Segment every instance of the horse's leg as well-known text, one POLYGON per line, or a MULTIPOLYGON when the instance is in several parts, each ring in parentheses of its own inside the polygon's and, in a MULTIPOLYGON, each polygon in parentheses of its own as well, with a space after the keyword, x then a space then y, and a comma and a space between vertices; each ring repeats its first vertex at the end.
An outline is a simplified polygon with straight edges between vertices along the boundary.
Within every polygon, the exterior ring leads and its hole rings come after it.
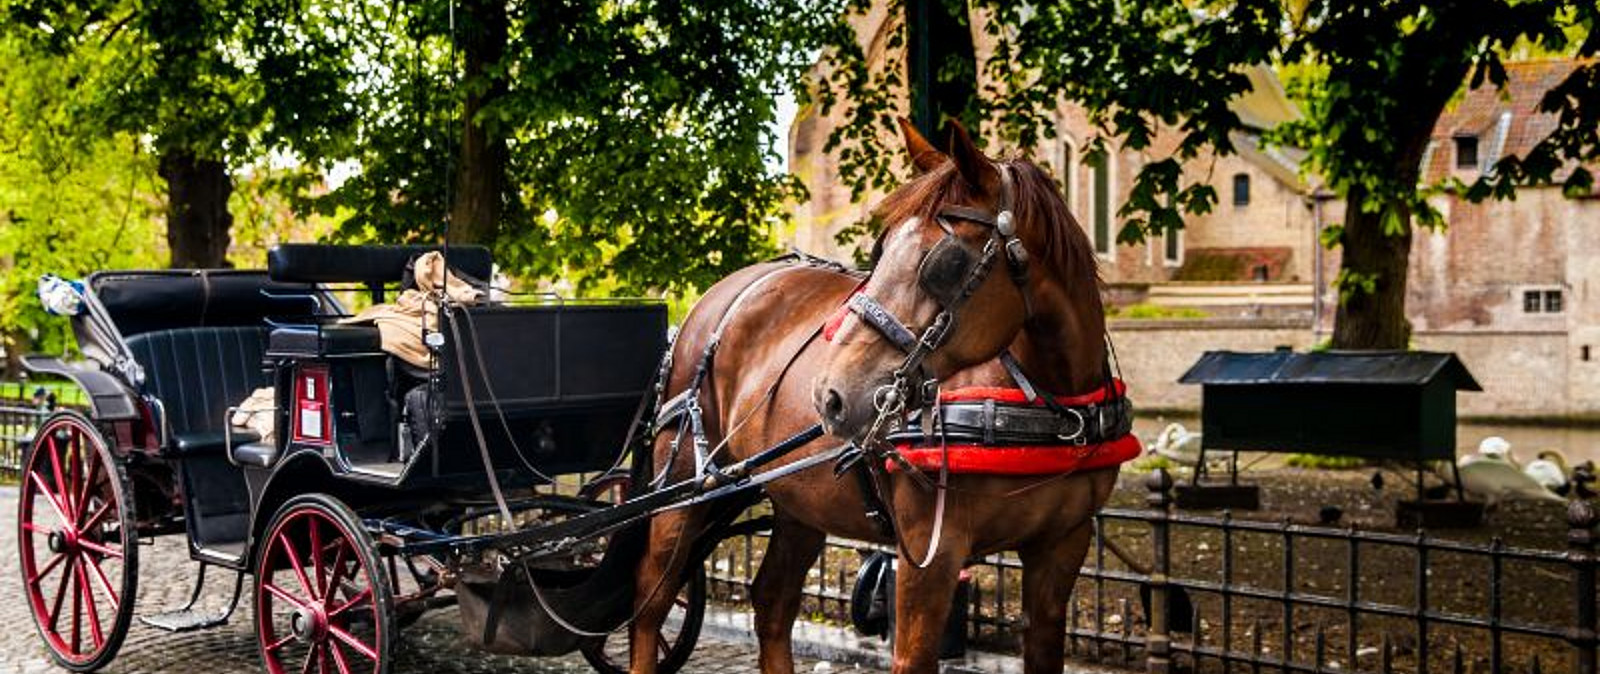
POLYGON ((1019 551, 1023 567, 1022 601, 1026 624, 1024 636, 1024 674, 1059 674, 1063 669, 1066 615, 1066 605, 1089 546, 1093 526, 1086 521, 1061 537, 1033 543, 1019 551))
POLYGON ((927 568, 918 569, 902 556, 896 570, 895 597, 895 626, 892 674, 925 674, 937 671, 939 650, 961 570, 970 548, 962 542, 947 539, 927 568))
POLYGON ((678 594, 697 534, 704 525, 705 507, 699 506, 658 514, 651 520, 648 547, 637 568, 635 609, 636 613, 630 632, 630 671, 634 674, 654 674, 663 642, 662 628, 678 594))
POLYGON ((792 629, 801 606, 804 584, 808 571, 824 548, 825 533, 780 515, 776 522, 751 591, 755 617, 755 630, 758 639, 760 667, 763 674, 792 674, 794 667, 791 639, 792 629))

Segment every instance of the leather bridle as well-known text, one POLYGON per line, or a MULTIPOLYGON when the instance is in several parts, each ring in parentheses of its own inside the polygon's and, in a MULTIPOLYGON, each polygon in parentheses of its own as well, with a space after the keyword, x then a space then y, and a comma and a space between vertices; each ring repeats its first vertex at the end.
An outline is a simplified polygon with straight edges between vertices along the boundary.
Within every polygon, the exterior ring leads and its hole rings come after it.
POLYGON ((923 367, 927 358, 950 338, 960 309, 987 278, 998 256, 1005 255, 1012 282, 1020 291, 1029 318, 1032 314, 1032 302, 1027 286, 1029 256, 1015 232, 1014 210, 1015 190, 1009 164, 994 164, 1002 182, 998 210, 993 212, 976 207, 960 205, 942 205, 935 215, 946 236, 929 250, 918 267, 918 286, 936 300, 941 310, 919 335, 863 290, 855 293, 845 307, 906 355, 893 374, 893 381, 874 392, 873 403, 879 416, 865 438, 870 445, 882 437, 887 421, 898 417, 908 406, 917 407, 931 400, 930 392, 937 382, 923 367), (986 227, 990 233, 981 250, 975 254, 954 233, 950 220, 962 220, 986 227))

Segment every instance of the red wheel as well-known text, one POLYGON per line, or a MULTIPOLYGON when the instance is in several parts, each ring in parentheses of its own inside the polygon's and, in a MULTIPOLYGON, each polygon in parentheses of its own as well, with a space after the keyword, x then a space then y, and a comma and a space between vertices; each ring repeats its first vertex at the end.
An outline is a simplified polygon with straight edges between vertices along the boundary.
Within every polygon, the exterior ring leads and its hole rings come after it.
POLYGON ((394 629, 390 583, 374 549, 373 542, 352 510, 336 500, 319 494, 295 498, 280 509, 259 545, 255 585, 255 622, 263 664, 270 674, 300 673, 383 674, 389 671, 394 629))
MULTIPOLYGON (((707 576, 702 564, 693 570, 679 591, 664 626, 658 635, 657 670, 660 674, 674 674, 684 667, 696 647, 703 622, 707 596, 707 576)), ((609 635, 583 648, 581 652, 586 661, 600 674, 627 674, 629 667, 630 640, 625 633, 609 635)))
POLYGON ((88 672, 102 667, 114 657, 129 627, 136 590, 137 562, 136 532, 131 524, 132 508, 122 466, 110 453, 100 433, 85 417, 71 411, 51 415, 37 432, 26 459, 19 500, 19 546, 24 589, 38 630, 57 664, 76 672, 88 672))

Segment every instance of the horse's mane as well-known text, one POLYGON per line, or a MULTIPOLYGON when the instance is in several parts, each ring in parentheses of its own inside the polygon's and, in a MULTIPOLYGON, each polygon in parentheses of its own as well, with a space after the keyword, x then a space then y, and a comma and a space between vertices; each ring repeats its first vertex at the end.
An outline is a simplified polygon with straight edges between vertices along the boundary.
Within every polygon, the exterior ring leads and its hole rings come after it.
MULTIPOLYGON (((1015 194, 1014 215, 1019 227, 1018 234, 1035 260, 1059 271, 1064 279, 1092 280, 1092 287, 1099 288, 1097 260, 1086 233, 1069 211, 1059 188, 1050 176, 1034 163, 1023 159, 1004 161, 1012 170, 1015 194)), ((969 201, 971 189, 957 170, 953 161, 947 161, 939 166, 922 174, 889 195, 874 210, 874 219, 882 223, 897 224, 915 216, 926 222, 933 220, 940 205, 969 201)), ((871 259, 875 267, 890 227, 883 226, 874 244, 871 259)))

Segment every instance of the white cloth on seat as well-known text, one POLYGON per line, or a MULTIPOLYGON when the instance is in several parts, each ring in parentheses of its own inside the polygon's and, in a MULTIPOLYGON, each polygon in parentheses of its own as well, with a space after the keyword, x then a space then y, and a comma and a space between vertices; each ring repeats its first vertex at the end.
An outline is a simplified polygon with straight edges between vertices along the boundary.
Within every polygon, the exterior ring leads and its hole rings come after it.
POLYGON ((454 273, 446 274, 443 257, 437 250, 418 257, 414 264, 414 277, 418 288, 403 291, 393 303, 372 306, 353 317, 340 321, 346 324, 374 324, 379 330, 383 350, 414 366, 425 369, 431 366, 429 353, 423 342, 423 333, 437 331, 439 306, 432 298, 432 293, 442 285, 451 302, 472 306, 482 300, 483 292, 454 273))
POLYGON ((261 438, 261 442, 271 444, 275 441, 275 388, 265 387, 254 390, 250 396, 239 404, 230 418, 229 422, 232 427, 253 432, 261 438))

